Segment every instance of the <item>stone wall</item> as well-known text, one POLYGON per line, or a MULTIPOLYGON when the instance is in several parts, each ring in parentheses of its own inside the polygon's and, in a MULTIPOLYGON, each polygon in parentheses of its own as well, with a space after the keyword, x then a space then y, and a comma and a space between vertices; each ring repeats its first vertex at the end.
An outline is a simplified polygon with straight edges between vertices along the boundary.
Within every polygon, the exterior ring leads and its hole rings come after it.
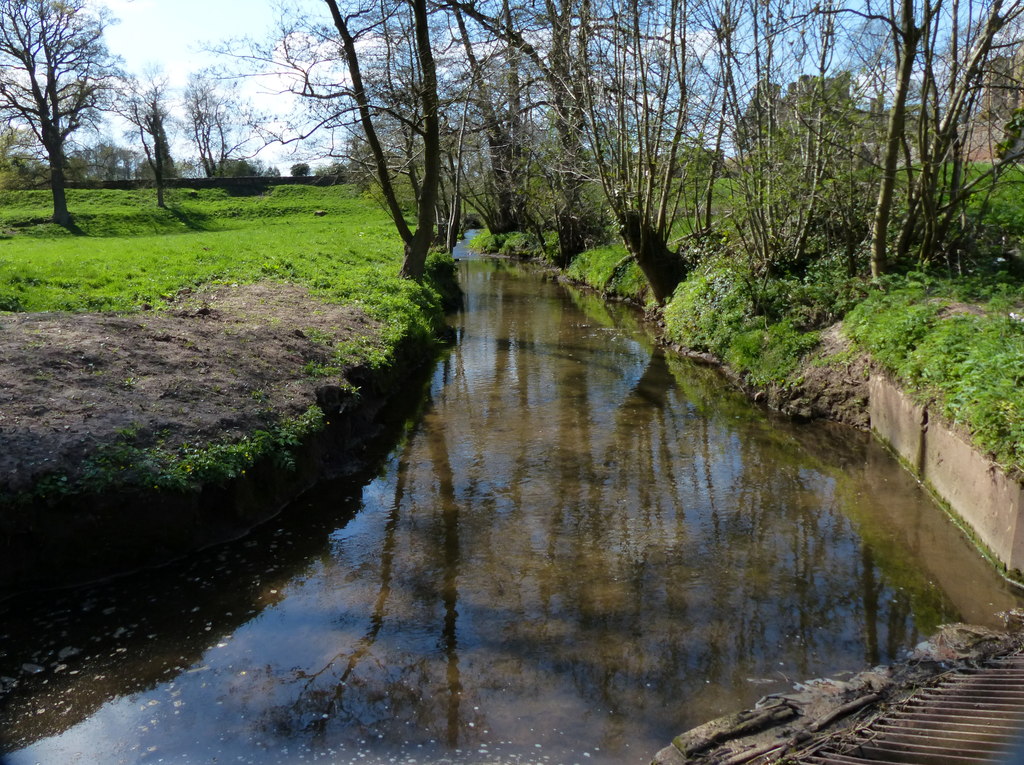
MULTIPOLYGON (((287 176, 256 176, 197 178, 169 178, 165 180, 164 187, 169 189, 178 188, 192 189, 223 188, 230 190, 256 190, 262 192, 270 187, 288 185, 331 186, 345 183, 346 179, 337 175, 299 177, 287 176)), ((153 180, 134 179, 132 180, 85 181, 81 182, 70 181, 65 185, 69 189, 87 189, 130 190, 154 188, 153 180)))
POLYGON ((885 377, 876 374, 871 378, 869 403, 872 430, 903 459, 910 469, 946 503, 974 533, 979 541, 1009 570, 1024 570, 1024 485, 1006 475, 999 466, 980 453, 959 434, 923 407, 913 402, 885 377))

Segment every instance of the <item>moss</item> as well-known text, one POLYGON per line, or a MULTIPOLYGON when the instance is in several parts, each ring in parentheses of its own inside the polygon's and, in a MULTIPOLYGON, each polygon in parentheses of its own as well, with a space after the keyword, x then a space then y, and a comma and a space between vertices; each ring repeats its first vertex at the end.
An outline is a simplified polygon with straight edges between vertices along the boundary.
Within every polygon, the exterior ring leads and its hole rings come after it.
POLYGON ((575 258, 566 271, 567 276, 578 283, 586 285, 599 291, 606 296, 624 299, 643 305, 649 300, 649 288, 641 270, 622 245, 611 245, 585 251, 575 258))

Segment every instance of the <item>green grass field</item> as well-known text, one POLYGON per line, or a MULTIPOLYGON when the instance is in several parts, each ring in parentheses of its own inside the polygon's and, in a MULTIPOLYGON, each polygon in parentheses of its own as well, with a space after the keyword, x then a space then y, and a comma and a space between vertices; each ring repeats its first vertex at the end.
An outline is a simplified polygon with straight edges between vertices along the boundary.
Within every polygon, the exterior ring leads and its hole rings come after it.
POLYGON ((247 283, 263 280, 280 280, 306 285, 315 295, 329 301, 358 304, 385 323, 388 348, 411 337, 426 340, 439 330, 442 313, 439 296, 433 288, 397 278, 403 247, 389 219, 376 202, 358 195, 351 187, 280 186, 262 195, 235 196, 222 189, 168 191, 168 209, 156 208, 153 191, 69 191, 69 203, 78 233, 45 222, 51 199, 46 191, 0 191, 0 311, 132 311, 148 306, 158 309, 184 288, 213 283, 247 283))

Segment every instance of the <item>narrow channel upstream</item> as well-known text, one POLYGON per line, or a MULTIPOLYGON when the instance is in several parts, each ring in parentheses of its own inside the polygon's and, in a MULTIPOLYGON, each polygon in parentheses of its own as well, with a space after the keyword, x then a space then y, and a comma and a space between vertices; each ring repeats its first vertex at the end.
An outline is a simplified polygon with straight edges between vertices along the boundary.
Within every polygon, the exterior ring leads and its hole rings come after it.
POLYGON ((501 261, 468 257, 460 263, 466 309, 453 319, 459 342, 438 364, 426 386, 426 400, 375 478, 364 484, 326 483, 255 534, 170 567, 99 586, 0 603, 0 763, 644 763, 681 730, 804 680, 893 660, 948 620, 995 624, 994 612, 1022 604, 889 456, 863 434, 826 426, 796 426, 749 406, 713 373, 655 350, 634 314, 501 261))

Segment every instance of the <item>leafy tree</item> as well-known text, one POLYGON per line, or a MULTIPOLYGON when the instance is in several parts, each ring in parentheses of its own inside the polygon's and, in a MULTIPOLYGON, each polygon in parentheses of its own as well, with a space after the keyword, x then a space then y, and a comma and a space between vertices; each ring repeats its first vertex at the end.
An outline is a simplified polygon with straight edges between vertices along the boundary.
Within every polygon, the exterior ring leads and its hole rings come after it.
POLYGON ((130 148, 118 145, 106 140, 102 140, 97 143, 78 148, 70 152, 67 159, 67 178, 72 181, 100 181, 129 180, 138 178, 145 161, 141 153, 130 148))
POLYGON ((257 158, 249 159, 234 159, 225 161, 222 165, 219 177, 280 177, 280 172, 277 167, 257 158))
POLYGON ((309 164, 304 162, 300 162, 291 166, 290 171, 290 175, 293 177, 309 177, 311 174, 311 168, 309 164))
POLYGON ((316 168, 315 175, 320 176, 337 176, 341 178, 347 177, 349 169, 346 163, 336 160, 328 164, 316 168))
POLYGON ((715 153, 704 148, 716 135, 714 128, 721 88, 705 71, 692 41, 697 29, 694 12, 699 2, 669 0, 649 8, 628 0, 600 0, 588 6, 589 17, 584 17, 578 27, 578 50, 592 74, 581 86, 582 104, 597 173, 608 205, 614 215, 624 244, 644 274, 656 301, 664 304, 686 273, 687 264, 680 245, 700 228, 702 194, 717 163, 713 161, 715 153))
POLYGON ((103 11, 93 11, 89 0, 0 0, 0 116, 31 131, 45 152, 50 168, 50 182, 53 198, 53 221, 64 226, 71 223, 65 192, 66 146, 72 134, 95 120, 100 109, 108 104, 112 96, 118 72, 115 59, 110 55, 103 41, 103 33, 111 18, 103 11))
POLYGON ((34 187, 45 183, 48 177, 47 169, 33 150, 33 137, 25 130, 0 127, 0 189, 34 187))

